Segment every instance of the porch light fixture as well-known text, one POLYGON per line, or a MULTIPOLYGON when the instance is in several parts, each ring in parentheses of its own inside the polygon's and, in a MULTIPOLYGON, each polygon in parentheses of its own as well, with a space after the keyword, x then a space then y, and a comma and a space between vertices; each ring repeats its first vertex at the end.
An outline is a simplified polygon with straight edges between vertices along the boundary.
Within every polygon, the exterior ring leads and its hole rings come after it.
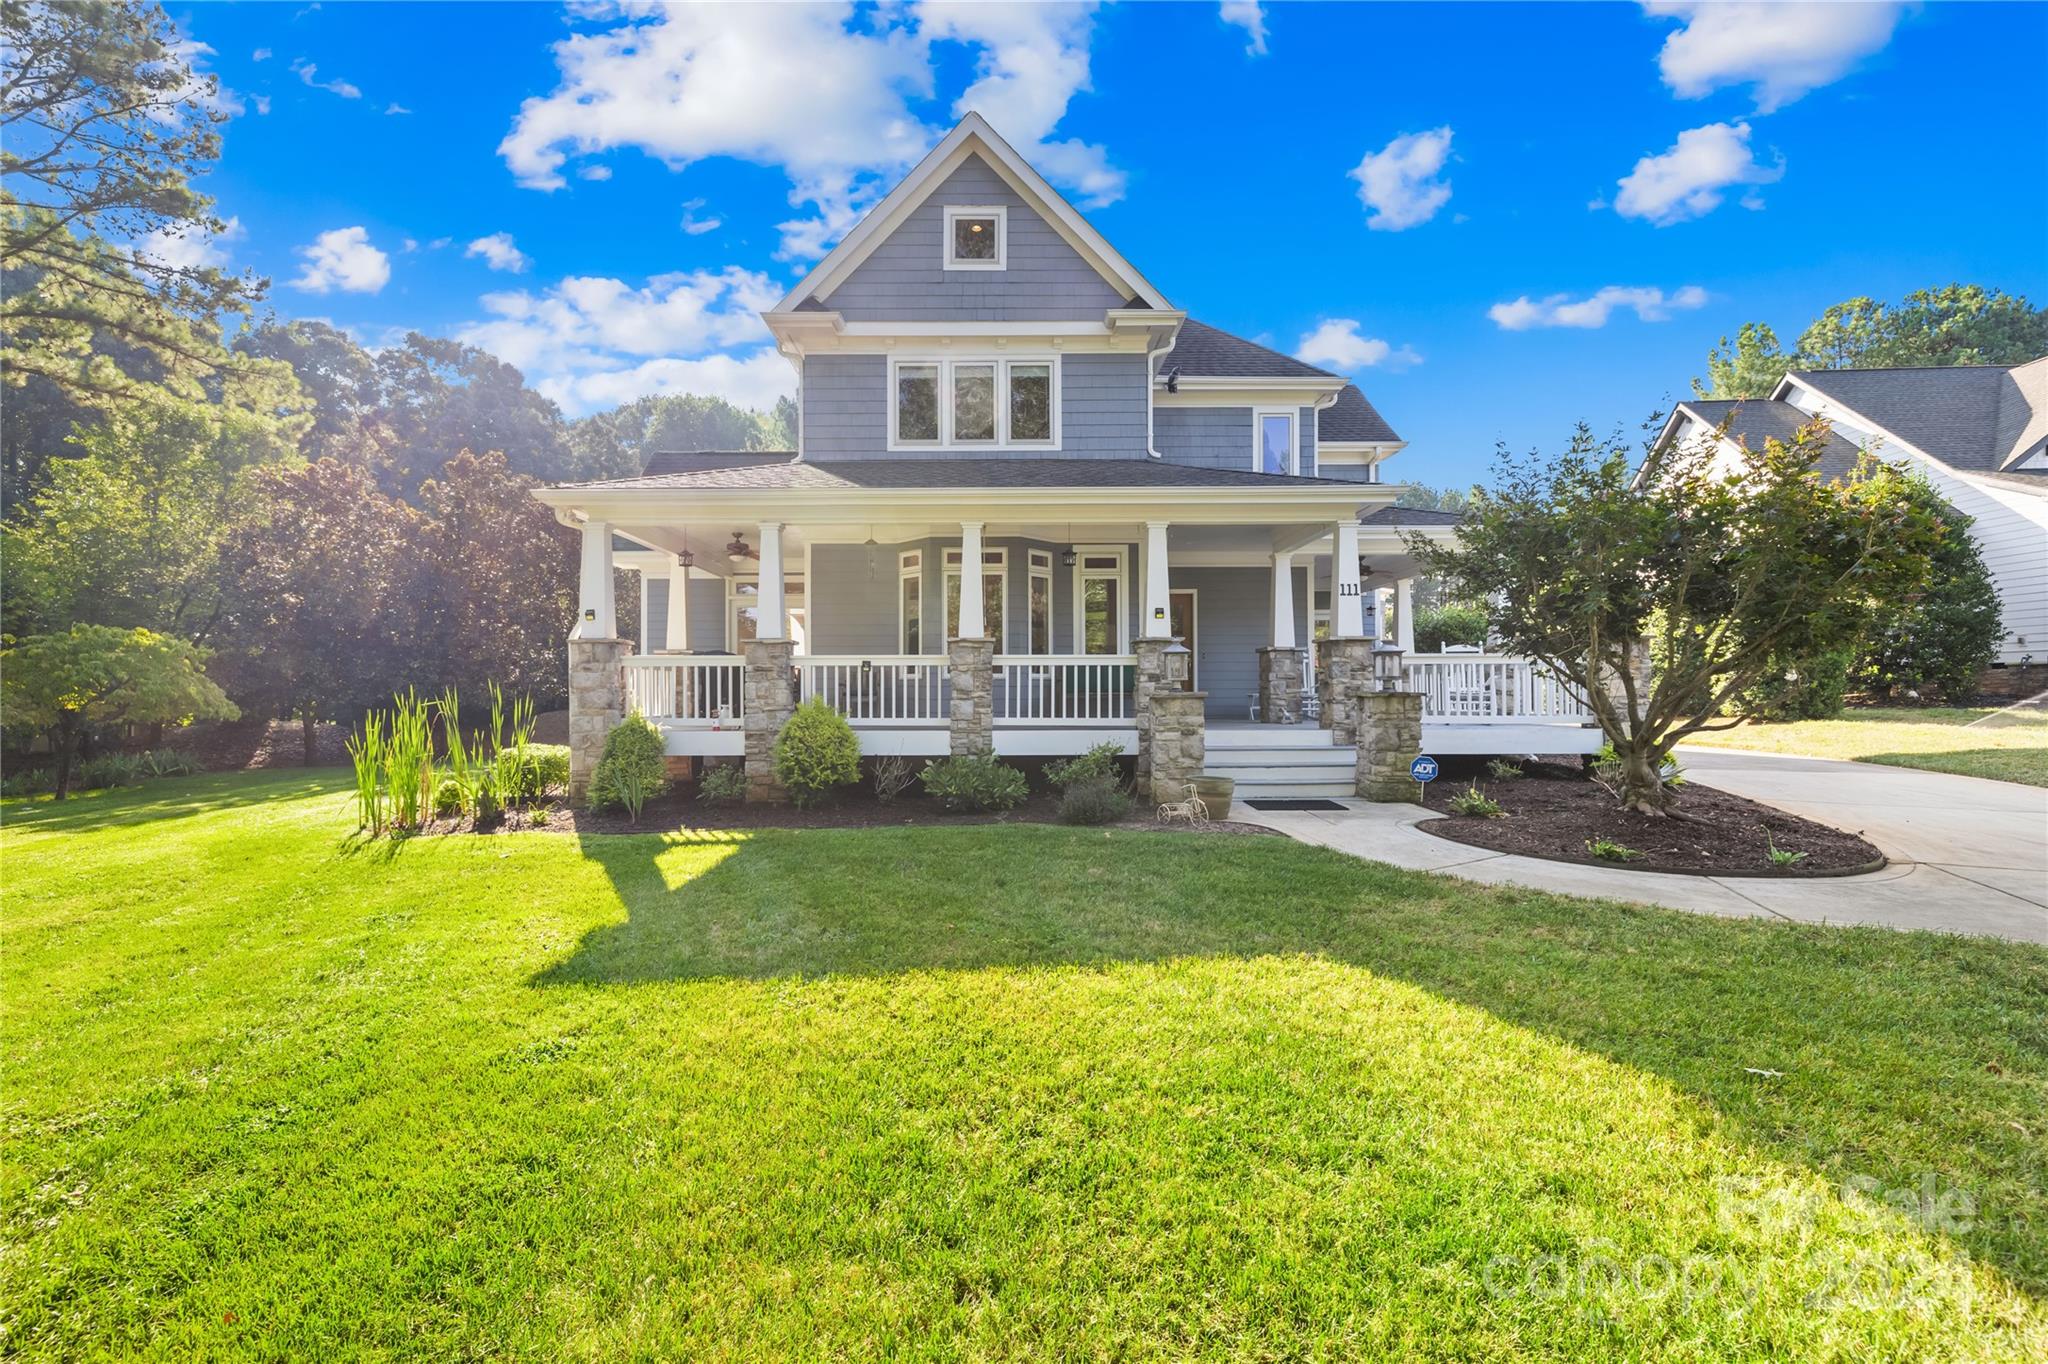
POLYGON ((686 570, 694 566, 694 552, 688 547, 687 536, 684 547, 676 556, 680 565, 686 570))
POLYGON ((1061 557, 1063 566, 1069 568, 1075 567, 1078 561, 1077 551, 1070 545, 1063 552, 1061 557))
POLYGON ((1398 691, 1403 678, 1402 649, 1397 645, 1377 642, 1372 649, 1373 676, 1376 690, 1383 692, 1398 691))

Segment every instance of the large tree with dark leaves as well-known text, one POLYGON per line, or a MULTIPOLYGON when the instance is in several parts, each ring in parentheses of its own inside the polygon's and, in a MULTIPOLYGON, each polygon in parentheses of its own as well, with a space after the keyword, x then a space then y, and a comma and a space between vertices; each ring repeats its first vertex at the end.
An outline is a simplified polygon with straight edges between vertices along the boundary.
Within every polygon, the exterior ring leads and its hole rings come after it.
POLYGON ((410 333, 401 346, 380 353, 376 358, 382 415, 391 432, 391 443, 380 480, 387 491, 409 498, 449 461, 464 451, 501 451, 510 470, 549 482, 573 478, 575 467, 563 419, 555 403, 526 386, 521 371, 481 350, 453 341, 410 333))

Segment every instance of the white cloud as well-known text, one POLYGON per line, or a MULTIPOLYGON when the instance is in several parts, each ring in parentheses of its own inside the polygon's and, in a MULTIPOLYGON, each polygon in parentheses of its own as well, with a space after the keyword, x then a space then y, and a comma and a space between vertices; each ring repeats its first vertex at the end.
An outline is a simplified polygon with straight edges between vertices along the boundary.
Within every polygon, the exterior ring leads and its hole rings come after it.
POLYGON ((1585 298, 1575 299, 1566 294, 1553 294, 1538 300, 1525 296, 1489 307, 1488 315, 1501 329, 1513 331, 1554 327, 1589 329, 1602 328, 1617 309, 1631 309, 1640 321, 1653 322, 1668 320, 1673 310, 1695 310, 1709 301, 1705 289, 1689 284, 1666 294, 1661 288, 1608 286, 1585 298))
POLYGON ((252 62, 261 62, 270 59, 273 54, 272 49, 265 47, 258 47, 252 53, 251 58, 252 62))
POLYGON ((1406 345, 1396 349, 1387 341, 1360 335, 1358 320, 1338 318, 1324 321, 1314 331, 1301 336, 1294 357, 1306 363, 1344 372, 1383 365, 1402 367, 1419 363, 1422 356, 1406 345))
MULTIPOLYGON (((1717 123, 1681 132, 1673 146, 1663 153, 1639 159, 1631 173, 1620 180, 1612 207, 1624 217, 1643 218, 1661 227, 1705 215, 1720 205, 1729 186, 1769 184, 1783 177, 1784 162, 1768 167, 1754 161, 1749 143, 1751 129, 1747 123, 1717 123)), ((1760 207, 1760 197, 1745 206, 1760 207)))
POLYGON ((390 102, 384 112, 387 116, 412 114, 413 110, 396 102, 390 102))
POLYGON ((259 115, 268 115, 271 109, 271 97, 266 94, 257 94, 250 97, 259 115))
POLYGON ((722 224, 723 220, 718 217, 699 218, 696 213, 705 206, 706 201, 700 197, 686 202, 683 206, 683 215, 680 226, 686 234, 696 236, 717 230, 722 224))
POLYGON ((784 259, 820 256, 939 135, 911 107, 938 97, 936 69, 956 65, 934 49, 956 43, 974 51, 973 79, 954 105, 956 115, 975 108, 1049 175, 1092 207, 1115 200, 1125 183, 1100 146, 1051 136, 1073 96, 1088 85, 1092 7, 923 3, 858 9, 850 4, 607 7, 615 26, 566 38, 553 49, 562 79, 554 93, 526 100, 498 150, 522 185, 559 189, 569 160, 622 147, 638 148, 680 171, 696 160, 722 156, 781 168, 791 180, 790 201, 803 215, 780 226, 784 259))
POLYGON ((481 257, 491 270, 522 274, 531 264, 530 258, 518 249, 511 234, 502 231, 471 241, 464 253, 465 257, 481 257))
POLYGON ((1451 197, 1451 186, 1436 179, 1448 158, 1453 132, 1449 126, 1423 132, 1398 136, 1380 151, 1367 154, 1349 176, 1359 183, 1358 197, 1368 210, 1367 226, 1373 230, 1401 231, 1427 222, 1451 197))
POLYGON ((520 368, 535 386, 574 416, 654 392, 689 391, 716 393, 749 406, 764 406, 794 389, 794 372, 775 350, 757 313, 778 300, 783 289, 765 274, 735 268, 659 275, 637 289, 614 277, 570 277, 539 293, 523 290, 488 293, 480 301, 489 318, 458 329, 456 337, 520 368))
MULTIPOLYGON (((244 113, 244 106, 238 94, 220 82, 217 75, 206 69, 207 59, 218 54, 210 45, 196 40, 181 38, 170 44, 168 54, 169 60, 185 64, 188 76, 176 94, 176 101, 189 101, 211 111, 231 117, 244 113)), ((155 121, 168 124, 176 121, 176 116, 167 109, 160 108, 148 115, 155 121)))
POLYGON ((577 174, 579 178, 589 181, 606 181, 612 178, 613 172, 610 167, 602 164, 590 164, 578 169, 577 174))
POLYGON ((293 61, 289 69, 297 74, 306 86, 328 91, 345 99, 354 100, 363 97, 360 88, 348 81, 339 78, 323 82, 317 79, 317 66, 301 58, 293 61))
POLYGON ((390 271, 388 255, 370 243, 366 227, 350 226, 321 233, 312 244, 299 250, 307 262, 300 275, 292 281, 293 287, 311 292, 326 293, 337 289, 346 292, 376 293, 388 282, 390 271))
POLYGON ((220 244, 244 239, 247 235, 238 217, 225 219, 222 231, 216 235, 196 232, 175 233, 167 228, 157 228, 136 244, 137 254, 159 265, 175 270, 225 267, 229 257, 220 244))
POLYGON ((1719 87, 1753 85, 1758 112, 1770 112, 1846 75, 1858 62, 1885 47, 1906 7, 1897 3, 1812 3, 1805 0, 1646 0, 1644 8, 1653 15, 1682 19, 1684 25, 1665 40, 1658 59, 1665 84, 1681 98, 1701 98, 1719 87))
POLYGON ((1268 51, 1264 9, 1258 0, 1221 0, 1220 15, 1223 22, 1242 28, 1248 36, 1247 55, 1266 55, 1268 51))

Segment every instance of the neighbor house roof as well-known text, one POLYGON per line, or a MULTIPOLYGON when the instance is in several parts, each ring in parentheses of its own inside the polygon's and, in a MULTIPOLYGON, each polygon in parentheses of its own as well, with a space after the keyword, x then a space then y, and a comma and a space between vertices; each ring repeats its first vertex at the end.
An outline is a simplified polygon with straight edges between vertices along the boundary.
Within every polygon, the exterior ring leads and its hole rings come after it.
POLYGON ((1334 380, 1339 377, 1255 342, 1234 335, 1189 317, 1182 323, 1175 346, 1161 361, 1161 374, 1177 371, 1185 377, 1216 378, 1326 378, 1334 380))
POLYGON ((1291 486, 1358 487, 1355 482, 1193 466, 1140 459, 897 459, 796 462, 793 455, 778 461, 760 459, 721 467, 647 474, 633 478, 558 485, 561 489, 778 490, 1081 488, 1270 488, 1291 486))
MULTIPOLYGON (((1812 424, 1815 419, 1787 402, 1764 399, 1730 400, 1694 399, 1680 404, 1678 411, 1692 415, 1709 427, 1720 428, 1725 423, 1725 435, 1750 451, 1761 451, 1769 439, 1791 444, 1800 430, 1812 424)), ((1854 468, 1860 457, 1860 446, 1830 428, 1822 447, 1818 471, 1827 478, 1842 478, 1854 468)))
POLYGON ((1333 404, 1319 413, 1317 431, 1319 440, 1326 442, 1394 443, 1401 440, 1355 384, 1346 384, 1333 404))
POLYGON ((1788 376, 1952 468, 1971 471, 1996 471, 2028 454, 2048 433, 2048 357, 2019 366, 1964 366, 1795 371, 1788 376))

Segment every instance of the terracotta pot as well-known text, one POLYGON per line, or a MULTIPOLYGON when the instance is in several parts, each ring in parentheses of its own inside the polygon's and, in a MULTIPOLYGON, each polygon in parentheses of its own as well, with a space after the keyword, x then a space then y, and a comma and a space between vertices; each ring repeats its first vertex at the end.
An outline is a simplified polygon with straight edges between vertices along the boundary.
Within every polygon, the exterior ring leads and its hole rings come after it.
POLYGON ((1195 781, 1197 795, 1203 802, 1211 819, 1228 819, 1234 794, 1235 779, 1228 777, 1200 776, 1195 781))

